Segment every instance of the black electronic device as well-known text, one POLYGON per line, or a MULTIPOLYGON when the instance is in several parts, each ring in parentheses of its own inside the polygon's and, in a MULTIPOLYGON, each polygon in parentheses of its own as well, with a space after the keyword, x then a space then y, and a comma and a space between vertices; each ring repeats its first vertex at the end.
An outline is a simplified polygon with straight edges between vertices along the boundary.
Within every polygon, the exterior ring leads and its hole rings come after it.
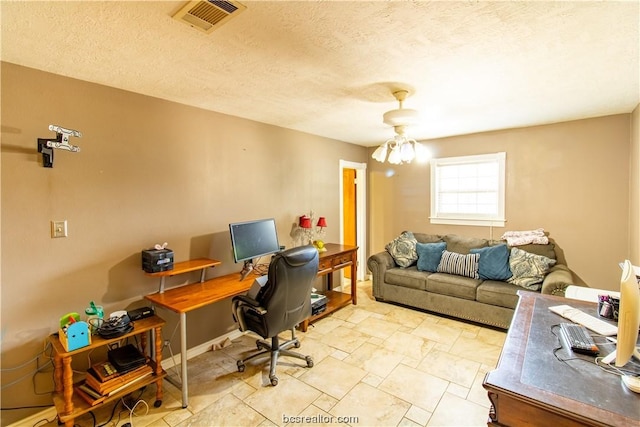
POLYGON ((311 301, 312 315, 320 314, 326 310, 328 301, 326 297, 322 294, 312 293, 311 296, 311 301))
POLYGON ((148 273, 154 273, 172 270, 174 262, 174 253, 171 249, 165 248, 157 249, 151 248, 141 251, 141 262, 143 270, 148 273))
POLYGON ((154 315, 154 311, 153 307, 141 307, 127 312, 128 315, 131 320, 134 321, 142 319, 153 316, 154 315))

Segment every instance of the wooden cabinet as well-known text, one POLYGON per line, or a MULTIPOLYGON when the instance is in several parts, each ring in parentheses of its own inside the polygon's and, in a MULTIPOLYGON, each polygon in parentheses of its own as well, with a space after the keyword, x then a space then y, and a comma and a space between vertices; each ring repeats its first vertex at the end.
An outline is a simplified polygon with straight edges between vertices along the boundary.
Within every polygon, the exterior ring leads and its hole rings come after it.
POLYGON ((49 336, 53 351, 55 391, 53 395, 53 401, 61 423, 68 427, 73 427, 75 418, 100 406, 108 403, 152 383, 156 383, 156 408, 161 405, 163 396, 162 381, 167 373, 161 368, 162 350, 162 327, 166 322, 162 319, 156 315, 135 321, 133 330, 117 338, 105 339, 97 335, 93 336, 90 345, 71 351, 66 351, 62 345, 57 334, 53 334, 49 336), (143 353, 147 353, 147 346, 148 342, 147 333, 153 334, 155 349, 148 349, 152 355, 148 363, 153 368, 153 375, 141 379, 113 394, 97 405, 91 406, 85 400, 74 394, 73 373, 71 365, 73 357, 81 355, 88 351, 117 342, 128 337, 139 336, 143 353))

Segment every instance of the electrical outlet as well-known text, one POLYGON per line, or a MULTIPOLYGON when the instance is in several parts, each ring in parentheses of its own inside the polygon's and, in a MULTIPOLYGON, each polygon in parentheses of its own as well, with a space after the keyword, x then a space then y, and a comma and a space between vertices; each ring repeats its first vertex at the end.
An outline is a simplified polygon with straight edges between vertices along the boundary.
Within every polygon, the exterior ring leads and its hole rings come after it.
POLYGON ((53 238, 66 237, 68 236, 67 227, 67 222, 68 221, 65 220, 61 221, 51 221, 51 237, 53 238))

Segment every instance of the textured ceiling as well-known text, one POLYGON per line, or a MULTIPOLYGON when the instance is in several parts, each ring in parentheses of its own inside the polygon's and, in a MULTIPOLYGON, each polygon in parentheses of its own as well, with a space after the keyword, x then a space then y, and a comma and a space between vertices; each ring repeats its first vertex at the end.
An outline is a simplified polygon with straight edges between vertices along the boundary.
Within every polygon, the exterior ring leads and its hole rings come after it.
POLYGON ((522 2, 446 1, 436 2, 372 1, 335 2, 241 1, 248 9, 209 35, 170 18, 185 1, 122 1, 16 2, 1 0, 1 60, 270 124, 367 146, 376 145, 393 135, 393 130, 381 122, 383 113, 398 106, 390 92, 397 82, 409 85, 414 90, 403 106, 420 111, 421 123, 408 129, 408 134, 418 140, 490 130, 534 125, 613 114, 630 112, 640 103, 639 38, 639 1, 555 2, 522 2))

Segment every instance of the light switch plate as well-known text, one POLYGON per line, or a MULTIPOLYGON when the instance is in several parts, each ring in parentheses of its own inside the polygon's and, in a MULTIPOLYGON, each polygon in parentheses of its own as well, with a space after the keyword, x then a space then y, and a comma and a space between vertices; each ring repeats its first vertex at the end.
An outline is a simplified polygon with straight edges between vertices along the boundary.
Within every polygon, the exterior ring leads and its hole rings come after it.
POLYGON ((51 237, 53 238, 66 237, 68 236, 67 226, 67 222, 68 221, 65 220, 61 221, 51 221, 51 237))

